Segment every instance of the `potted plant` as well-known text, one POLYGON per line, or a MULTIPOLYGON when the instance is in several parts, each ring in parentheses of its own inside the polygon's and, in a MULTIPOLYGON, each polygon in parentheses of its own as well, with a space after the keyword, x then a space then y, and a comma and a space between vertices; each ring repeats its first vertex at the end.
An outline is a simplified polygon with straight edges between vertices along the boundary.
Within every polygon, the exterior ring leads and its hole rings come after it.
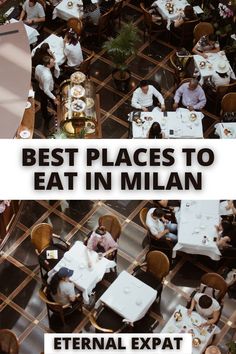
POLYGON ((107 52, 114 64, 115 68, 112 73, 113 79, 116 86, 118 90, 124 91, 128 91, 131 74, 129 70, 128 71, 128 66, 126 62, 128 58, 132 55, 136 54, 136 47, 139 41, 138 29, 134 24, 128 23, 123 26, 116 37, 110 39, 104 43, 103 48, 107 50, 107 52))
POLYGON ((232 342, 231 340, 228 344, 227 342, 228 352, 230 354, 236 354, 236 342, 232 340, 232 342))

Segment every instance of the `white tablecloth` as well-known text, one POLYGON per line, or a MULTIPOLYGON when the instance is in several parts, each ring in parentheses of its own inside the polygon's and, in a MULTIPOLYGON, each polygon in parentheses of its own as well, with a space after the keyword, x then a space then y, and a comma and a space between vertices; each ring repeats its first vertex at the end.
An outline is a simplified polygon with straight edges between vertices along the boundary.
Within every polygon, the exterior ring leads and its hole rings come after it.
POLYGON ((236 137, 236 122, 231 122, 233 123, 217 123, 215 126, 215 134, 216 134, 222 139, 235 139, 236 137), (227 131, 224 130, 227 129, 232 133, 230 133, 227 131))
POLYGON ((188 316, 186 307, 179 305, 176 310, 177 311, 181 311, 183 318, 180 322, 176 322, 174 315, 175 311, 173 314, 160 333, 184 333, 182 332, 188 333, 188 331, 193 330, 194 336, 200 339, 201 343, 199 347, 192 347, 192 354, 200 354, 204 352, 206 348, 211 342, 213 336, 217 330, 217 326, 212 326, 212 330, 210 333, 206 330, 210 327, 205 327, 206 331, 200 333, 200 331, 193 323, 199 325, 203 322, 206 322, 206 320, 200 316, 197 312, 193 311, 191 315, 192 316, 188 316), (186 328, 183 327, 186 326, 186 328))
POLYGON ((78 289, 83 292, 83 298, 85 303, 89 303, 89 296, 95 287, 98 282, 102 280, 105 273, 110 269, 115 267, 116 263, 107 259, 105 257, 98 261, 98 254, 92 250, 90 254, 90 258, 92 263, 92 268, 88 268, 88 263, 87 248, 81 241, 77 241, 69 251, 65 253, 63 258, 57 264, 48 274, 50 278, 57 271, 62 267, 66 267, 74 271, 72 277, 70 278, 75 284, 78 289))
MULTIPOLYGON (((25 24, 25 26, 24 24, 26 30, 29 41, 29 44, 32 44, 36 42, 37 40, 38 35, 39 37, 39 33, 36 29, 25 24)), ((12 18, 9 22, 12 23, 18 22, 18 21, 12 18)))
POLYGON ((57 63, 59 66, 63 64, 66 60, 66 57, 64 53, 64 45, 63 38, 61 37, 56 36, 55 34, 52 34, 48 37, 36 47, 34 48, 32 52, 32 56, 33 56, 37 48, 41 46, 44 43, 48 43, 50 47, 50 48, 54 55, 57 63))
POLYGON ((192 254, 198 254, 208 256, 214 260, 219 260, 221 255, 214 239, 217 235, 215 225, 218 225, 220 220, 220 214, 219 201, 211 200, 213 201, 206 201, 182 201, 180 211, 178 226, 178 241, 173 250, 173 257, 176 257, 176 251, 180 251, 192 254), (206 245, 202 242, 204 236, 207 236, 207 240, 206 245))
POLYGON ((169 14, 168 9, 167 11, 166 5, 167 1, 165 0, 156 0, 153 4, 157 6, 160 14, 161 14, 163 18, 168 20, 172 20, 172 21, 178 18, 180 12, 184 10, 185 6, 189 4, 188 3, 186 0, 174 0, 170 2, 174 4, 174 10, 172 14, 169 14))
MULTIPOLYGON (((206 78, 207 77, 211 77, 214 71, 215 73, 217 70, 218 63, 223 61, 225 60, 230 66, 230 64, 226 56, 225 55, 224 51, 220 51, 222 52, 214 53, 205 53, 209 56, 207 57, 209 58, 205 59, 200 55, 195 55, 193 56, 195 64, 195 65, 199 71, 200 74, 202 79, 206 78), (201 68, 199 64, 199 63, 203 61, 207 63, 206 64, 204 68, 201 68)), ((230 68, 232 70, 231 65, 230 68)))
POLYGON ((157 291, 152 288, 134 277, 127 272, 126 271, 122 271, 115 281, 108 288, 103 294, 96 304, 97 309, 102 302, 114 311, 124 318, 124 320, 132 324, 136 321, 144 317, 150 307, 155 300, 157 295, 157 291))
MULTIPOLYGON (((54 8, 53 15, 53 19, 55 19, 57 17, 67 21, 69 19, 73 17, 81 18, 83 16, 83 12, 82 7, 78 7, 77 5, 82 5, 82 0, 72 0, 73 4, 73 6, 72 8, 68 8, 67 4, 69 0, 63 0, 54 8)), ((93 4, 98 2, 98 0, 91 0, 93 4)))
POLYGON ((151 126, 154 122, 159 122, 164 133, 166 138, 203 138, 203 131, 202 122, 203 114, 200 112, 194 112, 197 114, 197 118, 194 122, 190 121, 190 112, 188 109, 180 108, 175 112, 167 112, 167 117, 164 117, 163 112, 162 112, 155 108, 152 112, 141 112, 141 118, 143 122, 142 126, 138 126, 135 122, 132 122, 132 130, 133 138, 147 138, 148 133, 151 126), (150 121, 146 121, 143 117, 151 117, 154 118, 150 121), (174 134, 169 134, 172 129, 174 134))

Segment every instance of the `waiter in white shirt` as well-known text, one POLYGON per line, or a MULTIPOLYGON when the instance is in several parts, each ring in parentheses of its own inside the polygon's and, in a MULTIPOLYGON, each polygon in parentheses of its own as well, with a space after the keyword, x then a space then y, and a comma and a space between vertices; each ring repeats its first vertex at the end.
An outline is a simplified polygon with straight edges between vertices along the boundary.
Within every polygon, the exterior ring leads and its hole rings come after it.
POLYGON ((153 96, 155 96, 158 100, 161 106, 161 110, 163 111, 165 110, 165 106, 164 99, 160 92, 153 86, 148 84, 148 80, 142 80, 139 86, 133 93, 131 104, 134 108, 141 110, 145 112, 150 111, 152 111, 155 107, 153 104, 153 96))
POLYGON ((35 77, 36 79, 39 83, 39 90, 41 107, 41 111, 46 124, 47 129, 49 125, 50 116, 47 108, 49 99, 55 109, 55 106, 59 104, 59 101, 53 93, 54 87, 54 81, 53 76, 51 71, 55 66, 55 61, 52 57, 48 56, 46 56, 42 58, 43 65, 40 64, 36 66, 35 73, 35 77))

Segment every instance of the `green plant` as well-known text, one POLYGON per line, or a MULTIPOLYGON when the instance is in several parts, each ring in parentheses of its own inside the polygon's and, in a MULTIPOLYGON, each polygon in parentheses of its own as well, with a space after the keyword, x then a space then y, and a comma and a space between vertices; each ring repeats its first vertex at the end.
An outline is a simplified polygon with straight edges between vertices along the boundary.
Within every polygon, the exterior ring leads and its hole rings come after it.
POLYGON ((137 27, 132 23, 128 23, 123 26, 118 34, 115 38, 110 39, 104 43, 103 48, 106 49, 108 54, 118 70, 120 74, 120 79, 123 79, 125 76, 125 72, 129 66, 126 64, 126 60, 132 55, 136 54, 136 47, 139 41, 140 41, 137 27))
POLYGON ((228 346, 229 353, 234 354, 236 354, 236 342, 232 340, 232 342, 231 340, 228 344, 227 342, 227 348, 228 346))
POLYGON ((7 20, 7 16, 6 18, 5 14, 0 13, 0 25, 6 24, 5 23, 7 20))

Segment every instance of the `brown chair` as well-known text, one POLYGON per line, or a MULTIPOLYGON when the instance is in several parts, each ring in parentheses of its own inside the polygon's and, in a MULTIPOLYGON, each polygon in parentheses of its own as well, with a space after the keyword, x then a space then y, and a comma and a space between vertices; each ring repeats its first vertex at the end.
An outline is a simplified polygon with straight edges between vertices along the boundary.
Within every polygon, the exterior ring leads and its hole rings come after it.
POLYGON ((217 297, 217 301, 219 301, 219 303, 222 303, 222 301, 227 291, 228 287, 226 282, 222 276, 217 273, 207 273, 202 276, 200 282, 214 289, 219 290, 219 293, 217 297))
POLYGON ((97 333, 119 333, 124 331, 124 329, 128 327, 127 323, 123 322, 123 318, 107 307, 102 304, 102 306, 96 311, 92 314, 89 314, 89 319, 91 324, 97 333))
POLYGON ((224 96, 229 93, 236 92, 236 81, 226 85, 221 85, 216 88, 216 90, 208 91, 206 91, 206 94, 208 101, 212 102, 212 105, 214 113, 218 114, 220 111, 221 106, 221 102, 224 96))
POLYGON ((149 38, 148 38, 151 43, 152 38, 152 34, 161 34, 168 31, 167 30, 166 28, 167 22, 160 16, 160 25, 153 22, 152 17, 152 16, 145 7, 144 3, 140 3, 140 7, 142 11, 143 15, 144 25, 144 42, 146 38, 146 31, 148 34, 149 38))
POLYGON ((75 71, 80 71, 84 73, 85 75, 89 77, 90 68, 91 62, 94 56, 95 56, 95 52, 92 52, 80 65, 74 68, 75 71))
POLYGON ((18 340, 15 334, 11 330, 7 329, 1 329, 0 332, 0 351, 4 353, 5 354, 18 354, 19 352, 19 345, 18 340))
POLYGON ((83 30, 83 24, 81 20, 77 18, 70 18, 67 22, 67 27, 73 29, 73 31, 77 33, 80 36, 83 30))
POLYGON ((82 312, 82 307, 83 301, 82 296, 83 295, 79 294, 75 297, 77 298, 74 304, 69 303, 65 305, 62 305, 52 300, 48 293, 47 287, 43 287, 45 288, 39 290, 39 296, 42 301, 46 304, 49 322, 50 322, 51 317, 51 313, 52 313, 59 316, 64 326, 65 326, 66 322, 65 321, 65 317, 71 314, 76 310, 78 310, 82 312))
POLYGON ((199 22, 195 27, 193 31, 194 38, 194 42, 197 43, 201 37, 205 35, 209 35, 214 33, 214 28, 212 24, 207 22, 199 22))
POLYGON ((114 6, 112 7, 111 22, 114 23, 117 18, 118 20, 118 24, 120 29, 121 22, 121 18, 122 12, 124 1, 122 0, 118 1, 120 2, 116 2, 114 6))
POLYGON ((107 12, 100 16, 99 20, 98 25, 96 25, 90 26, 86 28, 86 37, 89 36, 95 36, 97 37, 99 42, 101 41, 101 37, 107 32, 112 14, 113 8, 107 11, 107 12))
POLYGON ((188 66, 192 56, 191 56, 184 58, 186 60, 180 60, 176 54, 176 51, 175 51, 171 54, 170 59, 170 61, 171 65, 174 70, 175 74, 175 80, 178 85, 182 79, 183 80, 186 76, 187 75, 186 70, 188 66))
POLYGON ((120 236, 121 232, 121 225, 119 221, 115 216, 111 215, 103 215, 105 216, 101 216, 98 221, 99 226, 104 226, 108 232, 112 235, 113 239, 117 242, 120 236))
POLYGON ((164 278, 168 275, 170 267, 170 263, 168 257, 162 252, 154 250, 155 251, 151 251, 147 254, 145 263, 142 264, 134 269, 133 275, 140 280, 150 286, 157 291, 157 299, 161 300, 160 299, 162 291, 164 278))
POLYGON ((171 31, 171 35, 174 40, 175 38, 176 43, 178 43, 178 47, 183 47, 188 49, 188 50, 192 49, 193 39, 193 33, 195 26, 199 23, 199 19, 195 19, 193 20, 184 22, 182 25, 175 30, 171 31))
POLYGON ((234 93, 229 93, 223 96, 221 103, 221 113, 222 115, 227 112, 236 112, 236 92, 232 92, 234 93))
POLYGON ((36 253, 38 256, 39 261, 42 280, 45 281, 47 276, 48 271, 55 267, 55 266, 63 256, 65 252, 69 250, 70 244, 62 239, 57 235, 53 233, 53 228, 50 224, 46 223, 41 223, 34 226, 31 232, 31 241, 35 248, 36 253), (47 250, 57 250, 58 255, 58 259, 47 259, 47 250), (54 241, 57 240, 57 242, 54 241))

